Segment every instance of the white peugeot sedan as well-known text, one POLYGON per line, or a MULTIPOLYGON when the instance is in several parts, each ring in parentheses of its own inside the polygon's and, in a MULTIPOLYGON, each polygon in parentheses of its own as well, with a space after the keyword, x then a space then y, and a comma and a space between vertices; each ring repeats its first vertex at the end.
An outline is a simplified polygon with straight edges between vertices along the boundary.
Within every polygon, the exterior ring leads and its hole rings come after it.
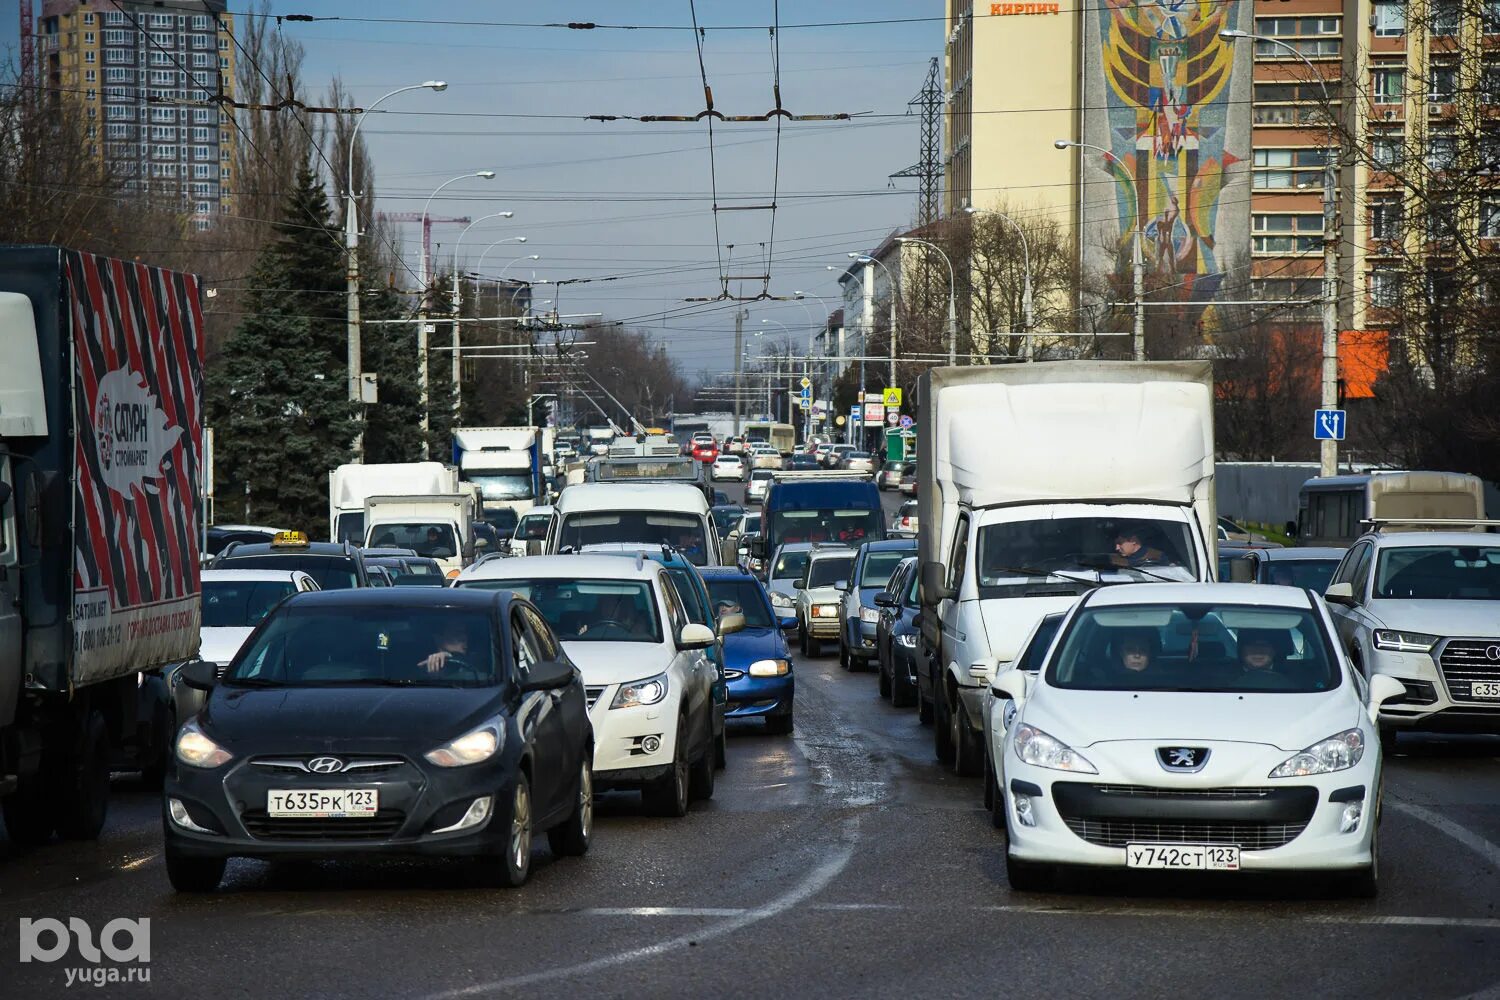
POLYGON ((1038 674, 1012 669, 992 680, 991 721, 996 788, 1006 812, 1008 880, 1017 891, 1044 889, 1061 866, 1172 870, 1312 872, 1326 874, 1354 895, 1375 894, 1382 758, 1375 720, 1380 704, 1405 690, 1392 678, 1378 675, 1367 685, 1342 653, 1323 601, 1298 588, 1244 584, 1162 584, 1099 589, 1081 597, 1061 627, 1038 674))
POLYGON ((275 570, 204 570, 201 574, 201 593, 200 658, 224 667, 231 660, 257 625, 285 598, 294 594, 321 589, 311 576, 301 571, 275 570))
POLYGON ((691 799, 710 799, 714 790, 713 665, 707 654, 716 637, 709 627, 691 622, 678 592, 661 564, 638 555, 634 559, 597 555, 559 555, 490 560, 467 568, 457 579, 454 586, 513 591, 535 604, 583 675, 594 736, 593 775, 596 789, 639 788, 647 811, 656 815, 685 816, 691 799))
POLYGON ((746 466, 740 455, 725 452, 719 454, 712 464, 710 471, 711 481, 734 480, 743 482, 747 476, 746 466))

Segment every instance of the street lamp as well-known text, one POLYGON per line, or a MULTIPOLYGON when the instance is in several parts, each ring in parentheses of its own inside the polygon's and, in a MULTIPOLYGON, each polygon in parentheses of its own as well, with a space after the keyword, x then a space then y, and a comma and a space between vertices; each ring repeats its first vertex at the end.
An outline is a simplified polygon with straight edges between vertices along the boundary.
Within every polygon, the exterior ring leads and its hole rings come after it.
POLYGON ((501 218, 509 219, 513 217, 513 211, 502 211, 481 217, 468 224, 455 242, 453 254, 453 280, 451 309, 453 324, 452 344, 453 348, 452 373, 455 419, 460 410, 461 398, 460 306, 461 300, 459 265, 459 255, 463 238, 477 225, 490 219, 501 218))
MULTIPOLYGON (((361 402, 361 360, 358 246, 359 234, 356 195, 354 188, 354 154, 359 130, 365 115, 388 98, 413 90, 430 89, 439 93, 448 87, 444 81, 427 81, 421 84, 399 88, 384 95, 362 111, 357 119, 348 144, 348 170, 346 212, 346 309, 347 363, 348 399, 355 404, 361 402)), ((356 435, 352 449, 355 460, 363 462, 363 436, 360 430, 356 435)))
MULTIPOLYGON (((1027 362, 1034 360, 1033 333, 1034 324, 1033 303, 1033 291, 1028 243, 1023 229, 1011 218, 1003 212, 991 210, 992 214, 1003 220, 1015 229, 1021 241, 1023 250, 1024 283, 1023 288, 1023 308, 1025 329, 1024 356, 1027 362)), ((972 206, 965 206, 964 211, 967 215, 974 216, 978 211, 972 206)))
MULTIPOLYGON (((1338 237, 1336 226, 1335 162, 1338 154, 1335 139, 1335 125, 1330 95, 1323 75, 1312 61, 1295 47, 1277 38, 1236 29, 1222 29, 1219 36, 1231 40, 1249 39, 1274 45, 1286 50, 1303 62, 1318 81, 1322 93, 1327 124, 1322 201, 1323 215, 1323 287, 1322 318, 1323 350, 1321 388, 1321 404, 1323 409, 1336 409, 1338 401, 1337 272, 1338 237)), ((1325 477, 1338 475, 1338 441, 1325 439, 1320 442, 1320 475, 1325 477)))
MULTIPOLYGON (((524 236, 512 236, 492 243, 483 251, 473 269, 473 273, 478 276, 482 276, 484 259, 495 247, 511 243, 526 243, 528 238, 524 236)), ((515 260, 525 259, 525 257, 520 257, 515 260)), ((534 254, 532 259, 537 259, 534 254)))
MULTIPOLYGON (((1128 173, 1135 199, 1135 222, 1133 235, 1132 274, 1135 309, 1133 340, 1133 358, 1137 361, 1145 361, 1143 244, 1142 219, 1146 206, 1142 201, 1137 180, 1134 175, 1128 173)), ((1117 163, 1118 159, 1111 151, 1091 143, 1058 139, 1053 142, 1056 149, 1063 150, 1072 147, 1080 149, 1090 149, 1100 152, 1108 163, 1117 163)))
POLYGON ((910 237, 896 237, 898 243, 909 243, 925 247, 935 251, 943 258, 948 267, 950 279, 950 290, 947 321, 949 338, 949 366, 956 364, 957 325, 956 320, 956 281, 953 267, 950 257, 938 246, 928 241, 910 237))
MULTIPOLYGON (((817 400, 817 390, 812 361, 814 349, 815 331, 826 331, 830 314, 822 297, 812 293, 796 290, 793 294, 799 300, 809 295, 818 300, 825 313, 821 323, 817 322, 805 302, 797 302, 808 316, 809 324, 807 359, 804 365, 804 371, 809 381, 814 383, 811 387, 810 402, 817 400)), ((804 443, 812 437, 812 414, 813 408, 810 404, 804 415, 804 443)))
POLYGON ((421 222, 423 235, 420 276, 424 296, 431 278, 430 261, 429 256, 430 250, 428 234, 430 230, 429 211, 431 203, 444 188, 458 181, 472 178, 493 179, 496 175, 495 171, 487 169, 456 176, 445 181, 434 190, 424 204, 421 216, 421 222))
POLYGON ((889 338, 889 368, 887 385, 892 387, 896 386, 896 344, 897 284, 888 267, 881 261, 867 254, 851 252, 848 256, 867 266, 877 265, 885 272, 890 289, 889 316, 890 333, 889 338))

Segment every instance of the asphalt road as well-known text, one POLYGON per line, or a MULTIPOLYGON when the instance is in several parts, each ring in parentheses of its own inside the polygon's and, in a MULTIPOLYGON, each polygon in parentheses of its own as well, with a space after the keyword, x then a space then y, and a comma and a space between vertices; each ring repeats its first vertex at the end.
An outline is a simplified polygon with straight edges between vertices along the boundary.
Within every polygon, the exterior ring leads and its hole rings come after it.
POLYGON ((798 661, 797 727, 793 737, 766 736, 756 724, 732 727, 729 762, 713 798, 679 820, 643 818, 633 794, 603 798, 593 848, 585 858, 555 860, 539 845, 531 883, 516 891, 475 889, 459 863, 279 864, 236 862, 218 893, 198 898, 173 895, 161 861, 158 801, 128 777, 117 779, 110 821, 101 841, 19 852, 0 840, 0 997, 64 995, 71 958, 51 964, 17 962, 20 917, 82 917, 97 931, 111 918, 151 918, 150 982, 115 986, 110 996, 291 997, 603 996, 608 997, 1185 996, 1243 997, 1500 996, 1500 739, 1414 741, 1388 763, 1380 899, 1366 903, 1326 897, 1309 881, 1247 877, 1078 879, 1062 893, 1014 894, 1004 880, 1003 836, 989 826, 976 780, 954 778, 933 759, 931 730, 877 698, 873 674, 849 674, 827 658, 798 661))

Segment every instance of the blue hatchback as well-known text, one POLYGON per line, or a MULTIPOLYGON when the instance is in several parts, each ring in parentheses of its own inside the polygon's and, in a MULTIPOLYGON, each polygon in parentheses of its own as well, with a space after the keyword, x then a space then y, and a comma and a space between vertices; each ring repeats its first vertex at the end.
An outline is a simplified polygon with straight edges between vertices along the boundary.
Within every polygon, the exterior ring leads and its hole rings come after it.
POLYGON ((727 718, 764 717, 769 733, 791 733, 793 726, 794 679, 790 651, 782 630, 795 625, 794 617, 778 617, 763 586, 757 578, 742 569, 731 567, 709 567, 698 570, 707 587, 717 616, 738 612, 745 616, 746 628, 723 636, 725 674, 728 684, 727 718))

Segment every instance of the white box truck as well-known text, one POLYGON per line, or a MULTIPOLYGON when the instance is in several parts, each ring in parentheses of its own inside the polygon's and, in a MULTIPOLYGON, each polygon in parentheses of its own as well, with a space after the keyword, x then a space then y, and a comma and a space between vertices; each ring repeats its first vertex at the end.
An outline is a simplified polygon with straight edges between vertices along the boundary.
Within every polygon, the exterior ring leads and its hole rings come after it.
POLYGON ((934 721, 937 755, 964 773, 978 773, 983 688, 990 678, 1006 670, 1031 627, 1045 614, 1066 609, 1080 594, 1101 585, 1163 581, 1213 581, 1216 568, 1212 370, 1208 362, 1073 362, 932 369, 919 380, 919 548, 924 645, 933 653, 918 689, 923 719, 934 721))
POLYGON ((344 464, 329 473, 329 512, 330 540, 334 542, 348 541, 360 546, 366 536, 365 512, 367 499, 372 496, 453 494, 459 491, 457 471, 439 462, 425 462, 382 464, 344 464))
POLYGON ((453 432, 453 463, 457 467, 460 481, 477 485, 486 510, 511 509, 519 516, 545 500, 543 467, 545 456, 541 429, 530 426, 455 428, 453 432))
POLYGON ((448 577, 454 576, 473 560, 475 553, 474 521, 476 517, 476 502, 471 492, 423 496, 372 496, 366 500, 365 519, 367 525, 365 543, 367 547, 393 547, 414 549, 418 555, 435 559, 448 577))

